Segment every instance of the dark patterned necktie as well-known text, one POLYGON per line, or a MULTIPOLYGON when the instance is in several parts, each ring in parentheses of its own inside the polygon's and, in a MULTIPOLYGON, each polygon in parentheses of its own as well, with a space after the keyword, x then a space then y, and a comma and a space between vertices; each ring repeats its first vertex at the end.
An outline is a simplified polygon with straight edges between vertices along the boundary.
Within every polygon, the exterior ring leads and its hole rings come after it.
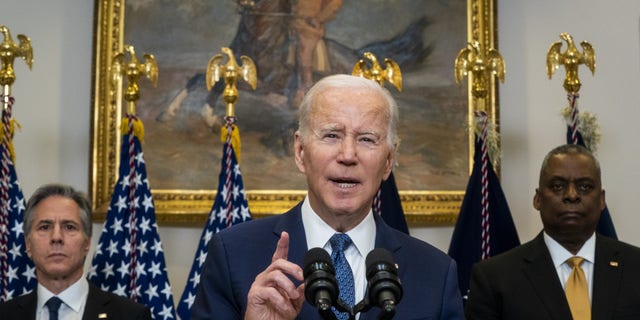
POLYGON ((62 302, 62 300, 55 296, 51 298, 45 303, 49 311, 49 319, 52 320, 58 320, 58 311, 62 302))
MULTIPOLYGON (((353 273, 349 264, 344 254, 344 250, 352 244, 351 238, 346 234, 336 233, 331 237, 330 242, 332 249, 331 257, 336 273, 339 289, 339 298, 344 301, 348 305, 353 307, 355 303, 355 293, 353 273)), ((344 320, 349 319, 349 314, 345 312, 339 312, 334 309, 334 312, 339 320, 344 320)))

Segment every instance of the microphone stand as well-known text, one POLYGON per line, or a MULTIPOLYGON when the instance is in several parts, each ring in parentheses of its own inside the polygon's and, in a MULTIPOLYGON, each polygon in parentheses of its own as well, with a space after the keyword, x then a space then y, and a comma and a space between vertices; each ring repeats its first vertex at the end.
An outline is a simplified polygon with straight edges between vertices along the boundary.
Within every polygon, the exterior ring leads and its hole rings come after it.
MULTIPOLYGON (((391 320, 395 315, 396 309, 396 305, 390 301, 386 301, 384 307, 385 308, 381 308, 381 312, 378 316, 377 320, 391 320)), ((355 315, 361 312, 366 312, 370 310, 373 306, 370 304, 369 299, 365 298, 357 304, 353 308, 351 313, 350 320, 355 320, 355 315)))

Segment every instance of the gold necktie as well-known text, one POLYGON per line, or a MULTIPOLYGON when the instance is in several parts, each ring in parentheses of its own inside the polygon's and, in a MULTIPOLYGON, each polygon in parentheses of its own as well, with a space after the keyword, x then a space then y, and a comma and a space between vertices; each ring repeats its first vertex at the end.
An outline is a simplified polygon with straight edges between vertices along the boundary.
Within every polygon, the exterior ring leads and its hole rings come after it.
POLYGON ((574 320, 591 320, 591 310, 588 288, 586 278, 583 269, 582 270, 581 265, 585 259, 575 256, 568 259, 567 264, 572 267, 572 271, 566 283, 565 290, 566 297, 574 320))

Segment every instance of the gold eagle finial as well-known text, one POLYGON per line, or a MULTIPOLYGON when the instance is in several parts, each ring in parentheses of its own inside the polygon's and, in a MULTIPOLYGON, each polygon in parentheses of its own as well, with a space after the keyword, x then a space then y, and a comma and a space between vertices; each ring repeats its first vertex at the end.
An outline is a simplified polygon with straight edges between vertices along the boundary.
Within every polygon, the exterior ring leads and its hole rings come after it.
POLYGON ((454 67, 455 81, 459 84, 464 76, 467 76, 470 72, 472 75, 472 93, 475 98, 486 98, 489 89, 490 77, 495 75, 501 82, 504 82, 505 72, 505 66, 503 58, 497 50, 493 48, 487 49, 486 54, 478 40, 468 43, 467 47, 460 50, 455 60, 454 67))
POLYGON ((146 76, 152 83, 154 87, 157 85, 158 77, 158 69, 155 57, 151 54, 143 54, 144 61, 141 63, 137 58, 134 47, 130 45, 125 45, 124 47, 125 52, 118 53, 112 58, 111 73, 111 77, 112 83, 115 87, 124 77, 127 81, 127 87, 125 93, 125 100, 129 102, 135 102, 139 97, 139 89, 138 82, 142 76, 146 76), (129 62, 125 61, 125 53, 129 53, 129 62))
POLYGON ((226 117, 235 117, 234 106, 238 97, 238 93, 236 83, 239 77, 245 81, 255 90, 257 83, 257 71, 254 63, 252 59, 243 55, 241 57, 242 65, 237 64, 233 51, 227 47, 221 48, 222 54, 216 54, 209 61, 206 72, 206 86, 209 91, 216 82, 223 78, 225 83, 225 88, 223 94, 223 98, 226 103, 226 117), (224 59, 223 54, 228 57, 228 62, 223 64, 224 59))
POLYGON ((4 37, 3 41, 0 44, 0 85, 4 86, 7 85, 12 85, 15 80, 15 75, 13 67, 14 59, 17 57, 22 58, 30 69, 32 68, 33 60, 33 52, 30 39, 27 36, 20 34, 17 37, 20 43, 16 44, 12 38, 9 30, 5 25, 0 25, 0 33, 2 33, 4 37))
POLYGON ((385 69, 382 68, 375 55, 370 52, 364 52, 363 56, 369 61, 371 66, 368 69, 367 63, 364 59, 360 59, 354 66, 352 71, 352 75, 366 78, 375 81, 384 87, 385 80, 392 84, 398 91, 402 92, 402 74, 399 65, 394 61, 388 58, 384 58, 385 64, 385 69))
POLYGON ((581 84, 578 75, 578 65, 585 64, 594 75, 595 69, 595 53, 591 44, 586 41, 582 41, 581 44, 583 51, 581 54, 578 50, 571 35, 567 33, 561 33, 559 37, 567 43, 567 50, 563 53, 561 52, 562 42, 560 41, 553 43, 548 51, 546 60, 547 68, 547 73, 550 79, 560 65, 564 65, 566 72, 566 77, 563 86, 568 93, 576 93, 580 90, 581 84))

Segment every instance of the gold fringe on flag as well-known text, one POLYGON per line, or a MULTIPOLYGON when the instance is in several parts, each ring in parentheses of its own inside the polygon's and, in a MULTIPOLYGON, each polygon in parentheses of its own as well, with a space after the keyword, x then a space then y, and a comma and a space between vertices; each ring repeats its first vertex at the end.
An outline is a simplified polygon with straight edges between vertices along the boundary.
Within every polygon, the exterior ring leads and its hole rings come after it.
MULTIPOLYGON (((596 115, 586 111, 580 111, 578 115, 578 122, 577 129, 580 133, 582 137, 585 147, 593 153, 597 153, 598 146, 600 142, 601 138, 601 132, 596 115)), ((567 124, 571 123, 571 106, 567 106, 561 110, 561 115, 564 117, 567 124)))
MULTIPOLYGON (((10 136, 7 142, 7 143, 11 157, 11 159, 15 166, 15 154, 14 147, 12 141, 12 139, 14 135, 16 125, 18 129, 22 129, 21 128, 20 124, 14 119, 10 119, 12 120, 9 120, 9 126, 10 136)), ((0 141, 4 141, 5 137, 4 136, 4 131, 0 129, 0 141)))
MULTIPOLYGON (((134 134, 139 140, 142 143, 144 139, 144 127, 143 122, 136 118, 134 118, 133 128, 133 132, 134 134)), ((129 117, 124 117, 122 120, 121 131, 122 135, 125 135, 129 133, 129 117)))
MULTIPOLYGON (((241 144, 239 131, 238 127, 234 124, 232 126, 231 141, 232 147, 235 153, 237 162, 240 164, 240 158, 241 160, 240 154, 241 144)), ((222 126, 221 129, 221 142, 226 143, 227 139, 227 126, 222 126)))
MULTIPOLYGON (((499 133, 495 125, 490 122, 487 125, 487 135, 486 140, 487 154, 494 168, 498 167, 500 163, 501 153, 499 147, 499 133)), ((477 137, 482 137, 482 118, 475 115, 474 120, 474 125, 473 129, 477 137)))

